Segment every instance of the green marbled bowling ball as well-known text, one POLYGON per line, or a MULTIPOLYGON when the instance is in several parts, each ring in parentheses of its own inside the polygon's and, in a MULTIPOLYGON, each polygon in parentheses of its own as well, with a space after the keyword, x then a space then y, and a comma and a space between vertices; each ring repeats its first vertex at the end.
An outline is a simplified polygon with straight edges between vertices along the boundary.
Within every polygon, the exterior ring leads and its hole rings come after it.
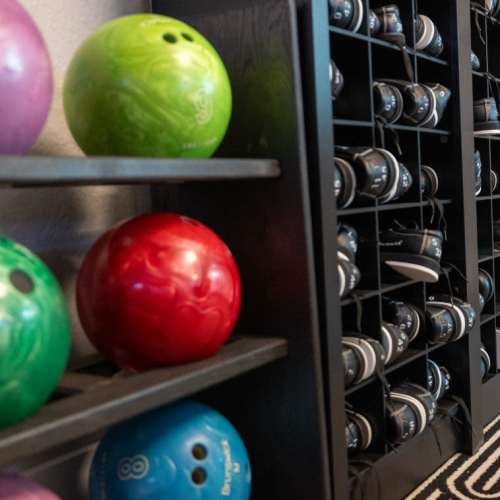
POLYGON ((14 424, 32 415, 50 397, 64 370, 68 357, 70 345, 70 331, 68 313, 63 293, 55 277, 42 261, 26 248, 6 238, 0 238, 0 428, 14 424))
POLYGON ((103 155, 206 158, 213 154, 225 135, 231 115, 232 101, 230 81, 223 63, 213 46, 198 32, 186 24, 175 19, 155 14, 139 14, 124 17, 108 22, 86 40, 73 57, 65 79, 64 92, 64 105, 66 117, 73 136, 87 155, 103 155))

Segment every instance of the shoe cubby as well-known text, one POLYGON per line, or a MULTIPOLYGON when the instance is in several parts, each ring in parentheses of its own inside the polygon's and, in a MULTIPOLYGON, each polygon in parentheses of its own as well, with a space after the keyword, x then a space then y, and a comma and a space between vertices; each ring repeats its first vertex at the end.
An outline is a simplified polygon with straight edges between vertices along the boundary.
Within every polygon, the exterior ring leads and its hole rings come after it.
MULTIPOLYGON (((448 417, 441 415, 436 418, 458 437, 441 455, 433 440, 426 437, 430 429, 397 446, 397 454, 411 461, 421 450, 417 443, 426 442, 425 454, 431 457, 429 464, 442 460, 459 450, 474 451, 481 442, 479 353, 481 341, 479 317, 470 331, 454 341, 433 344, 425 332, 428 327, 426 299, 434 293, 450 294, 469 303, 477 312, 479 308, 478 283, 479 251, 486 267, 494 272, 492 227, 493 201, 491 197, 475 199, 473 154, 475 147, 469 120, 474 94, 481 97, 489 96, 487 80, 478 73, 473 77, 470 68, 472 21, 468 2, 439 2, 428 0, 396 1, 407 42, 407 55, 417 83, 439 83, 451 90, 451 97, 441 119, 433 129, 400 122, 379 126, 373 96, 363 124, 347 124, 337 113, 334 117, 324 112, 330 97, 326 72, 313 71, 331 59, 342 60, 354 89, 362 87, 371 89, 375 81, 386 79, 409 80, 400 48, 376 35, 361 31, 354 33, 338 29, 328 21, 328 2, 307 2, 304 8, 304 33, 309 43, 303 59, 305 92, 307 119, 317 133, 309 144, 311 189, 313 202, 313 226, 317 252, 322 260, 317 262, 318 288, 324 308, 322 338, 328 354, 324 357, 326 377, 339 376, 343 365, 339 353, 343 332, 357 323, 362 308, 361 332, 372 338, 379 338, 380 321, 384 319, 384 300, 399 300, 417 306, 424 315, 422 330, 401 356, 384 367, 382 377, 374 376, 358 385, 345 388, 339 379, 330 379, 327 400, 330 441, 335 442, 336 428, 344 428, 346 403, 380 416, 381 404, 384 408, 383 420, 387 426, 386 392, 407 380, 426 387, 428 359, 436 360, 449 368, 456 380, 459 403, 452 401, 446 404, 466 406, 472 417, 474 432, 456 429, 448 417), (330 157, 336 145, 381 147, 382 144, 408 168, 414 180, 411 189, 399 199, 385 204, 375 200, 336 210, 336 200, 322 186, 331 185, 330 157), (447 238, 443 244, 440 272, 427 282, 410 278, 384 263, 384 231, 402 228, 434 230, 447 227, 447 238), (330 285, 334 267, 328 263, 336 257, 333 231, 338 221, 344 222, 347 216, 362 231, 379 242, 356 257, 362 273, 368 273, 369 291, 362 287, 342 300, 330 285), (434 22, 444 41, 445 49, 438 57, 415 48, 417 13, 426 16, 434 22), (431 196, 421 193, 429 177, 430 166, 438 177, 438 190, 431 196), (359 56, 345 57, 346 50, 359 56), (440 208, 446 220, 440 220, 440 208), (367 58, 366 68, 359 67, 367 58), (382 142, 379 127, 384 129, 382 142), (370 271, 375 264, 377 273, 370 271), (476 224, 476 219, 487 223, 476 224)), ((393 476, 404 476, 405 464, 397 458, 386 427, 384 447, 377 444, 375 453, 363 453, 364 465, 344 448, 332 445, 330 455, 335 498, 342 499, 361 493, 375 473, 381 480, 381 499, 394 500, 404 497, 415 485, 403 479, 392 489, 387 486, 393 476)), ((477 139, 476 145, 484 155, 482 175, 483 194, 490 194, 489 168, 492 161, 489 139, 477 139)), ((392 3, 382 0, 364 2, 365 9, 375 9, 392 3)), ((422 479, 433 471, 430 466, 419 461, 418 477, 422 479)), ((486 311, 493 319, 488 324, 494 325, 496 310, 493 302, 486 311)), ((482 63, 487 65, 487 50, 476 49, 482 63)), ((368 100, 364 92, 358 96, 360 103, 368 100)), ((350 112, 360 115, 353 107, 350 112)))
MULTIPOLYGON (((401 15, 401 19, 403 26, 403 31, 406 36, 406 40, 408 47, 413 48, 414 46, 414 31, 413 27, 414 7, 413 2, 399 2, 398 5, 401 15)), ((375 9, 389 5, 388 3, 383 0, 370 0, 369 5, 371 9, 375 9)))
MULTIPOLYGON (((475 150, 479 152, 481 160, 481 191, 477 197, 478 200, 490 200, 490 196, 492 193, 491 170, 497 171, 495 167, 495 155, 493 155, 493 151, 494 141, 486 140, 477 138, 475 141, 475 150)), ((498 171, 500 171, 500 156, 498 159, 499 162, 498 167, 498 171)))
MULTIPOLYGON (((382 303, 383 311, 382 318, 390 324, 391 320, 390 308, 386 308, 386 314, 384 314, 384 305, 390 301, 399 301, 414 306, 425 315, 426 283, 418 282, 409 285, 385 292, 382 296, 382 303)), ((411 355, 416 354, 417 351, 425 351, 427 346, 427 339, 425 333, 425 329, 422 325, 418 334, 414 340, 410 342, 407 351, 411 355)), ((396 363, 400 360, 398 359, 396 363)))
POLYGON ((479 258, 490 258, 493 254, 493 231, 492 233, 493 215, 492 205, 490 199, 484 199, 477 202, 477 211, 478 221, 482 221, 477 226, 477 235, 479 258))
POLYGON ((407 382, 415 383, 423 387, 427 386, 426 356, 425 352, 420 356, 415 356, 411 359, 408 359, 406 363, 402 364, 397 370, 393 370, 387 374, 387 380, 391 388, 392 387, 396 387, 407 382))
POLYGON ((360 413, 368 419, 372 427, 373 436, 371 445, 365 450, 350 454, 350 458, 354 461, 385 455, 386 449, 386 424, 383 388, 379 380, 373 380, 372 382, 365 385, 347 395, 345 403, 346 410, 360 413))
MULTIPOLYGON (((417 13, 429 17, 434 23, 443 40, 450 40, 453 33, 446 10, 438 3, 433 0, 417 0, 414 5, 417 13)), ((436 60, 440 61, 442 65, 449 65, 451 53, 452 52, 449 46, 445 46, 443 53, 436 57, 428 56, 425 52, 421 51, 416 53, 422 57, 422 60, 430 59, 428 60, 436 60)), ((432 79, 428 81, 433 81, 436 79, 432 79)))
MULTIPOLYGON (((488 81, 482 73, 474 72, 472 76, 473 76, 473 94, 474 100, 478 100, 490 96, 490 90, 488 85, 488 81)), ((479 137, 478 140, 482 140, 479 137)))
POLYGON ((495 321, 489 321, 481 326, 481 341, 488 354, 489 360, 490 360, 489 369, 484 377, 483 376, 482 382, 485 383, 494 376, 499 371, 500 367, 497 363, 497 343, 496 326, 495 321))
MULTIPOLYGON (((490 180, 490 193, 495 196, 500 193, 500 156, 500 141, 496 140, 490 141, 491 155, 490 167, 492 171, 496 174, 496 185, 494 185, 494 182, 491 178, 491 173, 489 178, 490 180)), ((489 171, 485 173, 488 175, 489 171)))
POLYGON ((344 77, 344 87, 338 98, 333 103, 333 113, 334 119, 338 119, 365 122, 372 122, 372 90, 369 84, 369 77, 368 73, 369 63, 369 44, 364 40, 355 40, 353 45, 351 37, 332 32, 331 43, 343 49, 336 52, 336 56, 333 60, 344 77), (360 63, 358 67, 353 66, 350 62, 351 59, 357 59, 360 63))
POLYGON ((495 78, 500 79, 500 63, 498 59, 498 52, 500 49, 500 26, 497 22, 493 21, 488 17, 486 22, 487 26, 487 36, 486 40, 487 44, 488 60, 488 70, 495 78))
POLYGON ((451 377, 450 391, 443 397, 444 401, 439 401, 440 405, 446 404, 446 399, 450 399, 450 397, 457 397, 465 401, 467 398, 467 391, 469 375, 464 372, 463 366, 460 360, 460 352, 465 348, 464 344, 468 342, 464 338, 456 342, 444 345, 430 352, 427 359, 431 359, 439 365, 445 367, 451 377))
POLYGON ((500 236, 500 231, 495 231, 495 226, 496 222, 500 222, 500 200, 497 196, 492 196, 492 220, 493 228, 492 226, 493 238, 493 245, 495 249, 500 249, 500 241, 498 241, 500 236))
POLYGON ((361 273, 361 279, 356 289, 361 293, 367 293, 372 290, 378 290, 380 281, 378 266, 377 226, 375 213, 365 213, 360 214, 347 215, 339 217, 339 223, 348 225, 354 228, 358 234, 358 249, 356 255, 355 262, 361 273))
POLYGON ((470 18, 471 50, 478 56, 481 65, 479 70, 473 71, 474 75, 479 75, 491 71, 489 67, 489 54, 487 49, 488 31, 487 27, 488 25, 487 17, 478 10, 472 10, 470 18))
POLYGON ((420 137, 421 165, 426 165, 430 167, 436 172, 439 182, 439 186, 437 194, 438 199, 447 200, 451 198, 456 189, 454 177, 450 174, 454 167, 453 165, 450 165, 450 159, 453 155, 453 143, 448 135, 442 135, 421 133, 420 137))
POLYGON ((482 275, 482 278, 493 282, 493 289, 489 297, 484 297, 485 300, 485 304, 480 317, 481 324, 483 324, 496 316, 496 310, 495 299, 496 295, 495 291, 496 277, 494 261, 490 260, 485 262, 481 262, 479 265, 479 274, 482 275))
POLYGON ((380 341, 380 333, 381 317, 379 296, 367 298, 361 302, 352 302, 343 306, 342 311, 342 319, 344 327, 344 335, 359 331, 368 336, 380 341), (361 330, 358 329, 358 322, 361 326, 361 330))
MULTIPOLYGON (((371 44, 371 48, 373 80, 378 81, 384 79, 389 79, 408 80, 408 77, 405 71, 402 55, 399 49, 395 46, 388 47, 384 44, 379 43, 378 39, 374 39, 371 44)), ((409 53, 410 60, 413 66, 415 63, 415 56, 410 54, 409 53)))

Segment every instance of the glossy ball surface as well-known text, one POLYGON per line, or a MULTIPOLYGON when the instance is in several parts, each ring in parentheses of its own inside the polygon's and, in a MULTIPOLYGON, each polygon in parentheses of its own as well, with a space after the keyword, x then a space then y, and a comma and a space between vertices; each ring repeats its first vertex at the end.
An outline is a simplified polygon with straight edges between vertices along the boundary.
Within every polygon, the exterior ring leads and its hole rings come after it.
POLYGON ((33 20, 23 7, 15 0, 0 0, 0 114, 1 118, 0 137, 0 154, 25 154, 36 140, 46 120, 49 111, 53 93, 53 80, 51 63, 47 48, 41 34, 33 20))
POLYGON ((191 401, 182 401, 173 405, 143 415, 117 426, 109 431, 100 444, 93 460, 90 478, 90 500, 195 500, 214 500, 218 499, 249 500, 251 485, 251 470, 248 455, 243 441, 231 423, 219 413, 207 406, 191 401))
POLYGON ((11 425, 35 413, 40 406, 48 399, 62 375, 67 361, 70 345, 70 329, 67 308, 62 291, 56 279, 43 262, 26 248, 5 238, 0 238, 0 428, 11 425))
POLYGON ((10 474, 0 474, 0 500, 60 500, 60 498, 42 486, 28 479, 10 474))
POLYGON ((108 22, 85 41, 73 58, 66 76, 64 91, 64 105, 68 124, 75 139, 86 154, 167 157, 209 157, 215 152, 225 135, 231 115, 232 101, 230 81, 223 63, 213 46, 198 32, 186 24, 172 18, 153 14, 139 14, 124 17, 108 22))
POLYGON ((199 360, 215 354, 229 337, 238 318, 241 301, 241 287, 239 273, 232 254, 222 240, 208 228, 197 221, 173 213, 157 213, 132 219, 108 231, 94 244, 84 260, 77 282, 77 303, 81 321, 90 340, 103 355, 122 368, 140 370, 170 364, 199 360))

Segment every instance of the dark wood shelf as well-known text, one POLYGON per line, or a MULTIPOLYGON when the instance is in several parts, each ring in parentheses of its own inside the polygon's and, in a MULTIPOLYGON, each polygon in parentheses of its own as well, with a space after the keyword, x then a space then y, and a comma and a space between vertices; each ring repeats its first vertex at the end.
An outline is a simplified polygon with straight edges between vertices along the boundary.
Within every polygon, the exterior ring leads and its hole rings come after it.
POLYGON ((385 369, 385 374, 389 374, 414 361, 417 360, 426 355, 426 349, 415 349, 410 347, 392 364, 385 369))
POLYGON ((384 284, 384 283, 381 285, 380 292, 382 295, 388 293, 419 283, 419 281, 413 280, 406 280, 408 281, 404 281, 397 283, 390 283, 384 284))
POLYGON ((371 37, 368 36, 358 32, 355 32, 334 26, 330 25, 329 28, 330 32, 333 33, 344 36, 368 42, 370 41, 371 37))
MULTIPOLYGON (((447 130, 418 127, 400 124, 391 124, 391 127, 397 130, 404 131, 426 133, 447 136, 451 135, 450 131, 447 130)), ((332 123, 336 126, 364 127, 373 127, 374 125, 372 122, 368 121, 345 119, 334 118, 332 123)))
POLYGON ((155 370, 123 377, 117 377, 96 375, 95 366, 88 366, 85 371, 68 372, 63 378, 57 392, 70 395, 46 404, 38 414, 24 422, 0 432, 0 465, 11 464, 22 458, 45 451, 67 442, 93 435, 101 429, 152 409, 185 397, 287 356, 287 341, 279 338, 251 336, 237 338, 229 343, 214 357, 198 362, 155 370))
POLYGON ((352 297, 355 296, 359 300, 364 300, 369 299, 375 297, 379 295, 379 290, 354 290, 351 296, 346 297, 341 301, 341 305, 344 306, 353 304, 357 301, 352 297))
POLYGON ((430 353, 431 353, 442 348, 443 347, 449 345, 449 343, 440 343, 432 344, 428 343, 427 346, 427 352, 430 353))
MULTIPOLYGON (((389 374, 414 361, 417 360, 426 355, 426 350, 415 349, 410 347, 392 364, 384 368, 384 374, 389 374)), ((353 385, 345 390, 345 394, 348 395, 352 394, 358 391, 368 385, 378 380, 376 376, 372 376, 358 384, 353 385)))
MULTIPOLYGON (((358 207, 339 209, 337 212, 339 216, 353 215, 374 212, 379 212, 397 210, 405 210, 415 208, 425 207, 430 205, 430 201, 423 201, 421 202, 408 202, 390 203, 379 205, 372 205, 368 206, 358 207)), ((440 200, 443 205, 448 205, 454 201, 450 199, 442 199, 440 200)))
POLYGON ((482 325, 486 323, 495 319, 496 315, 494 314, 482 314, 480 318, 480 325, 482 325))
MULTIPOLYGON (((400 50, 398 46, 384 40, 359 33, 355 33, 349 30, 344 29, 334 26, 330 26, 330 31, 336 34, 349 37, 367 42, 376 45, 394 50, 400 50)), ((407 48, 408 53, 415 56, 443 66, 447 66, 450 64, 446 61, 429 55, 411 48, 407 48)))
POLYGON ((489 140, 494 141, 500 141, 500 136, 496 136, 490 135, 492 136, 486 136, 480 135, 478 136, 474 136, 475 139, 489 140))
POLYGON ((406 125, 398 124, 390 124, 394 129, 404 131, 411 131, 415 132, 433 134, 446 136, 450 136, 451 132, 447 130, 427 128, 410 126, 406 125))
POLYGON ((56 157, 34 156, 0 156, 0 185, 23 187, 36 186, 149 184, 164 183, 272 178, 281 176, 278 161, 268 159, 242 159, 222 158, 200 159, 136 158, 114 157, 56 157))
POLYGON ((347 396, 356 392, 370 384, 375 382, 379 379, 373 376, 357 384, 351 386, 345 390, 345 395, 347 396))
POLYGON ((373 212, 377 211, 377 207, 374 205, 370 205, 372 206, 357 207, 340 209, 337 212, 339 217, 349 215, 361 214, 373 212))
MULTIPOLYGON (((382 284, 380 289, 370 290, 360 290, 356 289, 353 294, 357 297, 358 300, 365 300, 398 290, 415 284, 420 282, 413 280, 409 280, 401 282, 392 284, 382 284)), ((352 297, 348 296, 341 301, 341 306, 351 305, 357 301, 352 297)))
POLYGON ((334 118, 333 122, 335 126, 343 126, 364 127, 373 127, 375 123, 368 121, 356 120, 346 119, 334 118))
POLYGON ((492 255, 479 255, 478 262, 478 263, 482 263, 487 262, 493 259, 495 257, 492 255))

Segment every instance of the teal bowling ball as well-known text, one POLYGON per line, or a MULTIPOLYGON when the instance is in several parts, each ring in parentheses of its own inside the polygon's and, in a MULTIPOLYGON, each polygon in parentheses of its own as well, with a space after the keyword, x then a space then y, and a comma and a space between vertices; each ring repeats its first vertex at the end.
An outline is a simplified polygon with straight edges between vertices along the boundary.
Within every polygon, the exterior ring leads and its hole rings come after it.
POLYGON ((251 487, 251 468, 246 448, 239 434, 229 421, 218 412, 205 405, 192 401, 181 401, 170 406, 147 413, 112 428, 101 441, 93 460, 90 477, 90 500, 249 500, 251 487))

